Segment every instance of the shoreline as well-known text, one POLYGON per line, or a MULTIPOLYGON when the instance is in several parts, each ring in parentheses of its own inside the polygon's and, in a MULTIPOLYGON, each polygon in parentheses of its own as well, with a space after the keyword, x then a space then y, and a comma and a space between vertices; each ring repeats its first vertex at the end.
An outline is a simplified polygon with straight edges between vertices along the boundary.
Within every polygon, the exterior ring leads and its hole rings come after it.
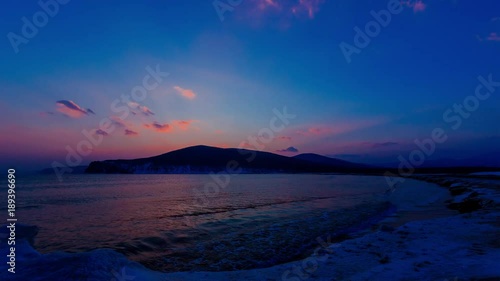
MULTIPOLYGON (((477 186, 463 178, 459 180, 449 175, 419 175, 411 177, 411 179, 437 184, 451 194, 445 200, 428 205, 434 210, 440 210, 442 214, 428 213, 429 209, 402 211, 412 215, 419 214, 420 218, 386 218, 376 224, 376 231, 331 245, 327 248, 328 257, 312 256, 303 260, 274 266, 269 268, 230 272, 167 273, 168 280, 197 280, 204 281, 227 280, 359 280, 470 280, 492 281, 500 280, 500 269, 497 264, 500 259, 500 242, 497 238, 500 234, 500 186, 477 186), (470 199, 476 202, 481 202, 485 205, 473 210, 465 208, 463 213, 449 209, 449 204, 463 204, 467 207, 470 199), (464 188, 458 195, 456 188, 464 188)), ((500 182, 499 178, 487 178, 500 182)))
MULTIPOLYGON (((500 185, 489 186, 482 176, 477 182, 476 177, 463 179, 448 175, 415 175, 410 178, 418 182, 425 181, 439 185, 450 192, 449 196, 428 203, 425 208, 414 210, 398 210, 395 214, 375 223, 373 227, 360 232, 345 240, 329 245, 325 241, 316 253, 305 259, 277 265, 267 268, 222 272, 185 272, 163 273, 150 270, 141 265, 110 249, 100 249, 88 252, 74 254, 59 252, 40 255, 29 243, 36 234, 35 230, 27 226, 21 229, 18 239, 18 268, 23 270, 11 280, 23 280, 28 277, 37 276, 53 280, 109 280, 258 280, 456 280, 500 280, 500 270, 495 261, 500 260, 500 242, 497 238, 500 234, 500 185)), ((7 268, 4 262, 0 267, 2 277, 7 268)), ((0 254, 4 257, 7 249, 1 247, 0 254)), ((490 180, 500 183, 498 177, 490 180)))

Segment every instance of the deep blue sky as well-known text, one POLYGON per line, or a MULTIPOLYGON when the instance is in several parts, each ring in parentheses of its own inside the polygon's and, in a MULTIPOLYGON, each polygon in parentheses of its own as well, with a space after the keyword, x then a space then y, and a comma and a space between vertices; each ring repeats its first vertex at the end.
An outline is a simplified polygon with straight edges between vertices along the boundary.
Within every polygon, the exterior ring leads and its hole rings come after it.
MULTIPOLYGON (((104 138, 84 159, 84 163, 98 159, 148 156, 195 144, 235 147, 268 126, 275 108, 286 108, 296 116, 263 150, 274 152, 292 147, 301 152, 312 152, 364 162, 396 162, 399 154, 406 155, 415 148, 414 140, 428 138, 435 127, 443 128, 449 137, 446 142, 438 145, 432 158, 460 158, 477 157, 499 153, 500 87, 487 98, 455 129, 456 121, 445 122, 442 114, 475 92, 479 75, 500 82, 500 1, 421 0, 401 3, 402 12, 392 15, 390 22, 348 63, 339 46, 342 42, 354 45, 355 27, 364 28, 373 18, 370 12, 387 9, 388 1, 244 0, 220 19, 212 1, 72 1, 59 6, 59 10, 26 44, 20 43, 17 54, 8 37, 22 36, 23 16, 32 22, 34 14, 42 10, 37 1, 5 1, 1 14, 0 71, 1 97, 0 108, 6 117, 2 119, 2 165, 50 166, 53 160, 64 161, 67 146, 76 147, 83 138, 81 131, 85 129, 104 138), (141 83, 149 64, 171 74, 141 102, 129 106, 136 114, 119 121, 109 105, 141 83), (115 119, 118 128, 112 132, 95 132, 103 118, 115 119)), ((283 155, 295 155, 284 150, 283 155)), ((453 112, 448 117, 459 116, 453 112)))

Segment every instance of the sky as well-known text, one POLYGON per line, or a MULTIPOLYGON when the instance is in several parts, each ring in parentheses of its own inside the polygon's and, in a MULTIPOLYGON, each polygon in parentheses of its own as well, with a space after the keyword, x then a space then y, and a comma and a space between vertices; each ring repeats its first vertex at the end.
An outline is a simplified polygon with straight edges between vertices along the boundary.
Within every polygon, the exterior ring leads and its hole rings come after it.
POLYGON ((398 162, 398 154, 407 157, 426 140, 434 141, 435 149, 428 155, 429 159, 452 158, 460 159, 500 155, 500 55, 500 2, 493 0, 474 1, 454 0, 371 1, 331 0, 107 1, 43 0, 39 1, 8 1, 2 5, 0 33, 4 35, 0 41, 0 109, 4 116, 0 122, 0 166, 33 169, 50 167, 54 162, 69 166, 97 160, 147 157, 198 144, 222 147, 246 147, 291 156, 303 153, 315 153, 363 163, 398 162), (446 136, 436 142, 432 137, 436 129, 446 136))

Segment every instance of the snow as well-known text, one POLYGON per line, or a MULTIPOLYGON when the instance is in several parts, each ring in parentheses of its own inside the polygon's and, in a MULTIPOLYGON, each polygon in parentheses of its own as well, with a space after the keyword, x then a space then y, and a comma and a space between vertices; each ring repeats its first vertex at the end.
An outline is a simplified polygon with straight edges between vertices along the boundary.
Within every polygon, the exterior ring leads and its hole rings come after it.
POLYGON ((209 273, 205 272, 191 273, 172 273, 166 275, 168 280, 198 280, 202 281, 229 280, 361 280, 445 280, 500 277, 500 268, 497 263, 500 258, 500 246, 496 238, 500 230, 498 224, 500 216, 494 213, 486 213, 473 217, 463 215, 408 223, 391 232, 380 231, 355 239, 345 241, 330 248, 331 252, 324 261, 316 259, 316 267, 313 258, 308 266, 302 261, 298 261, 265 269, 258 269, 245 271, 209 273))

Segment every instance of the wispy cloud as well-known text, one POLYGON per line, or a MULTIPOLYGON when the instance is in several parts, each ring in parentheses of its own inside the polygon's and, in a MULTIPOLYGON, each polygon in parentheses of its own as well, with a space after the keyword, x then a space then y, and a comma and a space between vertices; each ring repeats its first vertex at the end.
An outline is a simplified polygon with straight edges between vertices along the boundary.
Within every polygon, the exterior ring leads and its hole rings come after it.
POLYGON ((138 134, 138 133, 132 130, 126 129, 125 128, 124 133, 126 136, 137 136, 138 134))
POLYGON ((493 41, 500 42, 500 36, 495 32, 491 32, 493 33, 490 33, 488 37, 485 39, 489 41, 493 41))
POLYGON ((419 0, 410 0, 406 1, 401 1, 402 5, 412 8, 414 13, 422 12, 426 10, 427 6, 423 1, 419 0))
POLYGON ((119 127, 127 127, 127 125, 124 120, 117 116, 110 116, 109 118, 113 124, 114 125, 115 125, 119 127))
POLYGON ((313 19, 320 10, 320 6, 326 1, 323 0, 249 0, 246 12, 245 10, 242 18, 255 26, 260 26, 270 24, 276 24, 281 28, 288 29, 291 25, 291 20, 295 18, 302 18, 313 19))
POLYGON ((288 153, 297 153, 299 150, 297 148, 290 146, 292 147, 289 147, 285 149, 277 150, 277 152, 288 153))
POLYGON ((287 141, 291 141, 292 139, 292 137, 288 136, 279 136, 275 137, 276 140, 287 141))
POLYGON ((264 10, 270 7, 275 8, 280 8, 281 6, 278 2, 277 0, 257 0, 256 3, 257 7, 262 10, 264 10))
POLYGON ((87 115, 92 114, 96 115, 95 114, 91 109, 84 109, 74 102, 70 100, 60 100, 56 102, 57 107, 57 111, 58 111, 69 117, 74 118, 80 118, 87 115))
POLYGON ((315 15, 319 10, 320 5, 325 1, 322 0, 298 0, 300 1, 291 8, 291 12, 295 15, 299 16, 302 14, 306 14, 310 19, 314 18, 315 15))
POLYGON ((109 134, 105 131, 101 129, 97 129, 96 131, 95 129, 95 134, 97 135, 108 136, 109 134))
POLYGON ((147 116, 155 115, 155 113, 146 106, 144 105, 140 105, 139 103, 135 102, 129 102, 128 104, 130 108, 136 109, 137 110, 144 115, 147 116))
POLYGON ((327 126, 323 127, 312 127, 308 129, 297 130, 296 133, 303 136, 312 136, 327 135, 333 133, 337 130, 338 132, 342 132, 343 130, 343 128, 326 127, 327 126))
POLYGON ((314 125, 310 125, 309 128, 301 129, 295 131, 296 134, 302 136, 307 136, 311 137, 318 136, 332 136, 339 135, 363 129, 371 127, 382 124, 387 122, 388 118, 384 117, 375 117, 370 119, 360 120, 352 120, 340 122, 337 124, 320 125, 322 124, 314 125))
POLYGON ((45 117, 54 115, 56 113, 49 111, 45 111, 47 112, 41 112, 38 114, 42 117, 45 117))
POLYGON ((195 99, 197 95, 193 90, 189 89, 185 89, 179 86, 174 86, 173 89, 177 91, 180 95, 187 99, 191 100, 195 99))
POLYGON ((186 130, 197 120, 176 120, 172 122, 182 130, 186 130))
POLYGON ((158 132, 162 132, 167 133, 172 131, 173 129, 173 127, 171 125, 167 124, 163 124, 156 122, 152 122, 154 123, 148 124, 143 125, 147 128, 152 129, 158 132))

